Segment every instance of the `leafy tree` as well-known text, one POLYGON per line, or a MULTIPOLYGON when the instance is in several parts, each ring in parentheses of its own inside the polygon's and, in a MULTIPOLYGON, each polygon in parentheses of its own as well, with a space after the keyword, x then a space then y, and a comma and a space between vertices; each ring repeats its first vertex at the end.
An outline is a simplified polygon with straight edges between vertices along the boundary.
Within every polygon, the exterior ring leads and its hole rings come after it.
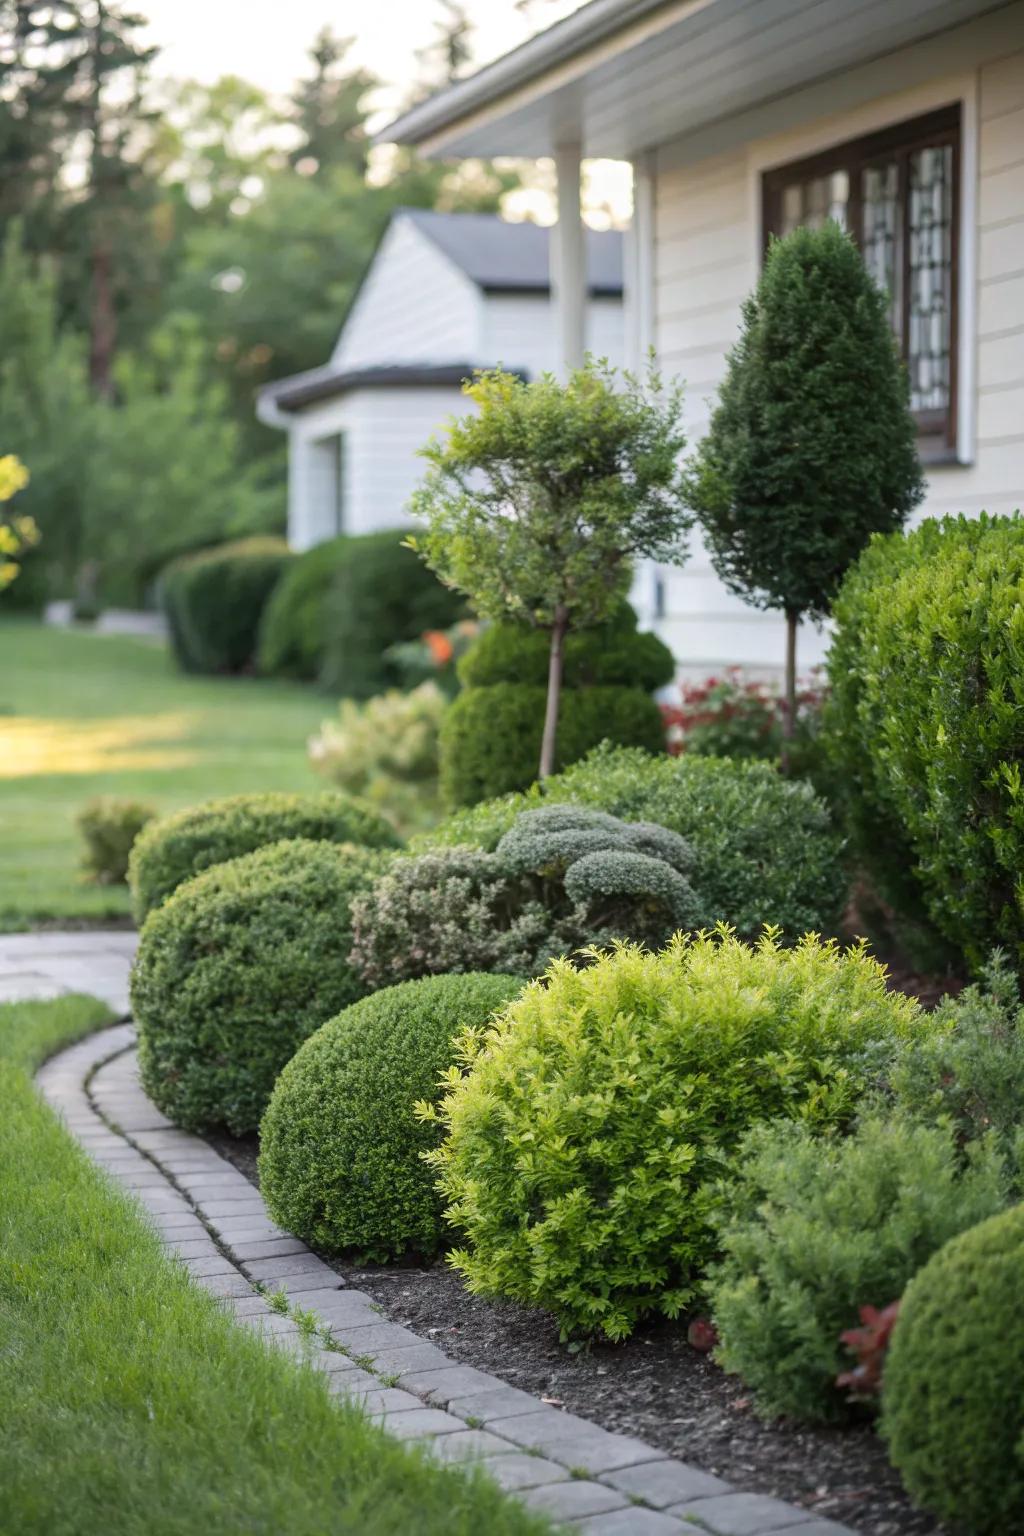
POLYGON ((410 541, 445 583, 467 594, 484 618, 510 618, 541 628, 550 634, 548 690, 539 768, 541 779, 553 770, 562 676, 563 642, 570 628, 596 625, 610 616, 627 592, 634 555, 681 563, 686 555, 680 540, 690 521, 683 505, 678 457, 684 446, 679 390, 662 397, 660 380, 652 370, 646 385, 628 372, 619 378, 608 365, 591 361, 562 384, 549 374, 529 383, 499 369, 481 373, 464 390, 478 411, 450 421, 445 440, 435 440, 423 451, 431 466, 410 507, 427 525, 426 533, 410 541))
POLYGON ((787 624, 785 737, 792 739, 796 699, 796 631, 801 618, 823 619, 844 573, 875 532, 897 530, 924 494, 906 381, 888 318, 888 299, 873 282, 853 241, 832 222, 817 230, 801 228, 769 247, 758 286, 744 304, 741 337, 731 353, 710 429, 694 456, 687 479, 687 496, 702 525, 713 564, 727 587, 760 608, 782 608, 787 624))
POLYGON ((339 165, 350 166, 361 174, 366 172, 368 144, 365 123, 367 115, 365 99, 378 82, 368 72, 358 69, 344 72, 343 66, 354 39, 338 39, 329 28, 323 28, 309 51, 314 68, 313 74, 300 82, 294 94, 292 119, 302 136, 301 143, 292 151, 290 159, 293 166, 303 169, 308 161, 310 174, 320 174, 339 165))

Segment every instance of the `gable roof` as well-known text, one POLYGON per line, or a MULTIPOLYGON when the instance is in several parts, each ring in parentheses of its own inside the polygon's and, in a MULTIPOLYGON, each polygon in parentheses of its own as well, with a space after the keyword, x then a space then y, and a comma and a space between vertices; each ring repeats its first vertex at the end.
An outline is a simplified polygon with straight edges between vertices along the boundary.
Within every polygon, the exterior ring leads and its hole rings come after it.
MULTIPOLYGON (((403 207, 393 216, 409 220, 482 290, 491 293, 547 293, 550 289, 549 263, 550 229, 530 222, 510 222, 493 213, 449 213, 403 207)), ((620 297, 623 291, 623 241, 620 232, 585 231, 589 291, 592 296, 620 297)))
MULTIPOLYGON (((327 398, 331 398, 359 389, 390 388, 417 388, 447 386, 460 387, 473 376, 478 364, 468 363, 412 365, 385 365, 338 371, 329 365, 277 380, 263 387, 258 395, 285 411, 296 411, 327 398)), ((524 370, 514 370, 523 378, 527 377, 524 370)))

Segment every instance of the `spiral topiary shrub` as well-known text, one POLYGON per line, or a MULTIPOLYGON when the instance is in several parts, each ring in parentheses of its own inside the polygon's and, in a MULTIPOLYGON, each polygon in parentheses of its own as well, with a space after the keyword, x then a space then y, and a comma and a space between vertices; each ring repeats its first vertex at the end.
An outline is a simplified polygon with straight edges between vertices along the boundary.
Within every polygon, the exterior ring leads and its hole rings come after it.
POLYGON ((908 1286, 889 1350, 884 1377, 882 1430, 892 1459, 914 1501, 943 1521, 974 1536, 1005 1536, 1024 1529, 1024 1332, 1020 1319, 1024 1257, 1024 1206, 1018 1205, 956 1237, 935 1255, 908 1286))
POLYGON ((340 791, 314 794, 267 792, 212 800, 147 824, 132 846, 128 875, 135 918, 138 924, 181 883, 208 868, 281 840, 298 838, 379 848, 397 848, 401 840, 387 820, 368 806, 340 791))
POLYGON ((683 872, 692 860, 687 843, 676 835, 646 824, 629 825, 609 815, 575 806, 549 806, 521 814, 493 853, 458 846, 397 860, 354 906, 353 962, 369 986, 376 987, 421 975, 480 970, 536 975, 555 957, 625 938, 660 944, 676 929, 695 927, 701 915, 700 899, 683 872))
POLYGON ((522 794, 511 794, 459 812, 413 842, 414 850, 460 843, 493 850, 521 812, 551 803, 571 803, 602 810, 630 822, 645 821, 678 833, 694 850, 690 879, 701 897, 704 922, 726 921, 744 937, 755 937, 765 924, 776 924, 792 937, 808 931, 834 933, 846 898, 843 845, 832 824, 827 806, 807 782, 785 779, 768 763, 709 758, 651 756, 642 751, 603 746, 556 776, 522 794))
POLYGON ((482 1027, 524 984, 512 976, 471 974, 425 978, 385 989, 351 1006, 319 1029, 282 1070, 261 1125, 260 1185, 272 1215, 281 1225, 327 1252, 353 1251, 378 1261, 411 1253, 427 1257, 436 1251, 442 1236, 441 1203, 432 1174, 421 1154, 438 1143, 437 1128, 417 1120, 412 1109, 417 1100, 436 1100, 441 1076, 454 1064, 453 1039, 462 1029, 482 1027))
POLYGON ((915 1027, 921 1010, 908 998, 886 992, 884 971, 860 947, 847 953, 809 937, 788 950, 770 933, 753 949, 723 930, 716 935, 674 939, 661 954, 625 945, 581 970, 556 960, 542 982, 531 985, 486 1032, 467 1033, 459 1043, 463 1075, 451 1073, 448 1094, 432 1113, 449 1132, 431 1158, 447 1201, 446 1218, 467 1240, 452 1260, 476 1293, 505 1296, 555 1313, 564 1337, 577 1332, 623 1339, 646 1312, 675 1317, 697 1297, 717 1245, 710 1220, 723 1197, 718 1183, 741 1136, 755 1123, 784 1115, 820 1129, 846 1122, 885 1049, 915 1027))
POLYGON ((352 845, 295 840, 281 842, 219 865, 183 884, 145 922, 132 975, 131 998, 139 1033, 142 1081, 153 1100, 173 1122, 193 1131, 220 1125, 239 1135, 256 1129, 278 1073, 300 1044, 327 1019, 363 995, 365 988, 349 962, 351 901, 378 873, 384 854, 352 845))

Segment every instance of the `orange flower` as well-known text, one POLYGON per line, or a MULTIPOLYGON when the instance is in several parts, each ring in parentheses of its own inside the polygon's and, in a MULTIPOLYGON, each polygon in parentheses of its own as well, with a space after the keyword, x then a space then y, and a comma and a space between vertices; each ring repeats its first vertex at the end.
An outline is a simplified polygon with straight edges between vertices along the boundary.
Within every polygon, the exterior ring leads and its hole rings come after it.
POLYGON ((432 630, 424 632, 423 639, 430 652, 435 665, 439 667, 443 666, 451 660, 453 655, 453 646, 447 635, 440 631, 432 630))

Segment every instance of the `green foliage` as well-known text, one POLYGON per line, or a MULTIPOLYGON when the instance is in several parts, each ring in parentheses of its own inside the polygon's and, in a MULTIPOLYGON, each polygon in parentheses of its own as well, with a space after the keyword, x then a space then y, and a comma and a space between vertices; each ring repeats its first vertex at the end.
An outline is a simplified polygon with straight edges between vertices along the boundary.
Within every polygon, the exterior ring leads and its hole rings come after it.
MULTIPOLYGON (((767 1419, 783 1413, 802 1419, 835 1421, 851 1411, 835 1379, 850 1362, 839 1335, 855 1325, 862 1305, 882 1307, 899 1298, 915 1273, 947 1240, 1000 1210, 1005 1202, 1001 1160, 994 1142, 974 1143, 965 1166, 949 1129, 921 1125, 908 1118, 871 1115, 847 1139, 823 1140, 803 1124, 783 1123, 756 1129, 739 1145, 727 1203, 716 1218, 723 1259, 712 1272, 708 1298, 721 1341, 717 1360, 756 1390, 758 1411, 767 1419)), ((931 1037, 920 1020, 914 1040, 931 1037)))
POLYGON ((909 1285, 890 1347, 884 1380, 882 1429, 893 1462, 915 1502, 942 1520, 975 1536, 1005 1536, 1024 1527, 1024 1330, 1020 1325, 1021 1277, 1024 1267, 1024 1206, 1018 1205, 959 1236, 944 1247, 909 1285))
POLYGON ((325 608, 326 645, 321 675, 323 686, 331 692, 358 699, 368 699, 401 681, 395 668, 384 654, 395 642, 418 639, 425 630, 446 628, 462 615, 462 601, 434 578, 404 543, 402 533, 388 531, 351 537, 338 547, 338 560, 325 608))
POLYGON ((744 303, 741 336, 731 353, 710 428, 697 450, 688 479, 688 495, 699 516, 714 566, 727 587, 758 607, 783 609, 790 614, 825 618, 841 577, 874 532, 898 529, 924 493, 916 451, 915 425, 908 407, 908 387, 889 321, 889 298, 874 284, 852 239, 831 222, 818 229, 802 228, 769 246, 756 290, 744 303))
POLYGON ((629 821, 646 820, 680 833, 694 849, 693 881, 710 922, 725 920, 746 937, 756 936, 764 924, 776 922, 789 934, 834 930, 844 903, 846 888, 841 843, 832 828, 827 808, 808 783, 782 779, 770 765, 708 758, 649 756, 642 751, 601 747, 559 775, 525 793, 497 798, 456 814, 417 841, 415 847, 466 844, 493 849, 521 811, 552 802, 570 802, 602 809, 629 821))
POLYGON ((366 991, 348 960, 351 901, 371 883, 385 856, 378 851, 347 844, 294 840, 279 842, 214 867, 181 885, 145 922, 131 979, 132 1009, 139 1028, 141 1079, 154 1102, 177 1124, 192 1130, 224 1125, 236 1136, 256 1129, 278 1073, 304 1039, 330 1017, 359 998, 366 991))
POLYGON ((1018 968, 1024 963, 1024 788, 1019 761, 1019 716, 1024 697, 1024 614, 1019 601, 1024 572, 1024 527, 1020 517, 928 520, 910 535, 874 541, 845 582, 834 609, 838 628, 827 662, 833 692, 825 714, 825 738, 856 850, 871 870, 882 895, 909 918, 925 915, 948 943, 978 971, 995 945, 1005 945, 1018 968))
POLYGON ((400 840, 386 821, 371 809, 339 791, 316 794, 268 792, 217 799, 179 811, 148 826, 135 843, 128 868, 135 917, 138 924, 182 883, 208 868, 285 839, 351 843, 381 849, 396 847, 400 840))
POLYGON ((440 1200, 421 1154, 437 1144, 437 1128, 416 1122, 412 1109, 417 1100, 437 1099, 441 1075, 454 1064, 453 1039, 464 1028, 481 1026, 522 988, 522 981, 506 975, 435 976, 390 987, 358 1002, 321 1027, 300 1049, 280 1074, 261 1126, 260 1185, 273 1219, 324 1252, 353 1251, 378 1261, 407 1254, 433 1255, 441 1239, 440 1200))
POLYGON ((684 840, 645 824, 630 825, 584 808, 549 806, 521 814, 493 853, 459 845, 395 861, 354 909, 353 962, 371 988, 426 974, 472 971, 504 971, 531 975, 540 973, 553 957, 626 938, 659 944, 675 929, 695 927, 701 911, 700 899, 683 873, 691 858, 684 840))
POLYGON ((335 784, 377 806, 400 829, 433 824, 440 812, 438 738, 448 700, 435 683, 427 680, 408 693, 393 689, 361 705, 351 698, 340 701, 338 721, 325 720, 318 735, 309 740, 309 756, 314 767, 335 784))
MULTIPOLYGON (((563 688, 571 689, 595 686, 625 686, 651 693, 671 682, 675 672, 674 658, 668 647, 654 633, 637 633, 635 613, 626 604, 603 625, 568 633, 565 640, 563 659, 563 688)), ((458 664, 458 678, 464 688, 485 687, 500 683, 517 683, 546 688, 549 662, 549 645, 544 633, 524 625, 502 622, 485 628, 458 664)))
POLYGON ((449 421, 444 440, 435 439, 424 452, 430 468, 410 507, 427 525, 415 545, 444 581, 467 593, 482 617, 511 618, 546 629, 555 625, 557 611, 567 609, 570 629, 601 623, 625 596, 632 556, 679 560, 679 540, 688 523, 680 503, 681 399, 674 389, 662 400, 658 376, 651 375, 648 390, 636 379, 592 361, 563 384, 548 373, 529 383, 501 370, 482 371, 463 391, 477 409, 449 421))
POLYGON ((136 838, 145 826, 155 818, 156 813, 152 806, 141 802, 114 796, 98 796, 88 802, 77 816, 76 823, 84 844, 83 867, 88 879, 100 884, 125 884, 128 876, 129 857, 136 838))
POLYGON ((918 1005, 886 991, 883 970, 859 948, 847 953, 809 938, 786 950, 773 932, 751 949, 725 931, 692 939, 677 938, 659 955, 625 945, 582 970, 556 960, 542 982, 532 984, 489 1030, 467 1033, 461 1044, 464 1076, 453 1070, 438 1114, 450 1134, 431 1158, 447 1201, 446 1217, 468 1242, 452 1259, 475 1293, 505 1296, 555 1312, 563 1330, 624 1338, 647 1312, 676 1317, 698 1294, 716 1245, 710 1222, 723 1197, 716 1184, 743 1134, 759 1121, 785 1115, 821 1130, 848 1120, 886 1044, 917 1027, 918 1005))
MULTIPOLYGON (((507 682, 481 688, 468 688, 456 697, 443 720, 440 737, 440 768, 442 797, 449 807, 467 806, 512 791, 525 789, 536 779, 544 722, 546 686, 507 682)), ((664 729, 660 711, 654 700, 640 688, 609 686, 570 689, 562 694, 555 758, 557 769, 573 763, 603 741, 657 753, 664 751, 664 729)))
POLYGON ((1019 1182, 1024 1172, 1024 1016, 1017 977, 1004 955, 997 951, 985 969, 985 986, 972 986, 955 999, 942 999, 932 1017, 935 1029, 905 1044, 893 1066, 890 1082, 896 1104, 915 1117, 949 1124, 963 1143, 994 1133, 1019 1182))
POLYGON ((273 588, 292 557, 283 540, 253 537, 181 557, 166 568, 161 577, 161 603, 167 618, 172 648, 179 665, 186 671, 202 673, 236 673, 252 669, 261 614, 273 588))
POLYGON ((318 544, 296 556, 284 570, 264 609, 260 626, 257 655, 258 670, 265 675, 293 677, 313 681, 319 676, 326 644, 325 613, 328 592, 336 570, 345 560, 349 540, 342 536, 318 544))

